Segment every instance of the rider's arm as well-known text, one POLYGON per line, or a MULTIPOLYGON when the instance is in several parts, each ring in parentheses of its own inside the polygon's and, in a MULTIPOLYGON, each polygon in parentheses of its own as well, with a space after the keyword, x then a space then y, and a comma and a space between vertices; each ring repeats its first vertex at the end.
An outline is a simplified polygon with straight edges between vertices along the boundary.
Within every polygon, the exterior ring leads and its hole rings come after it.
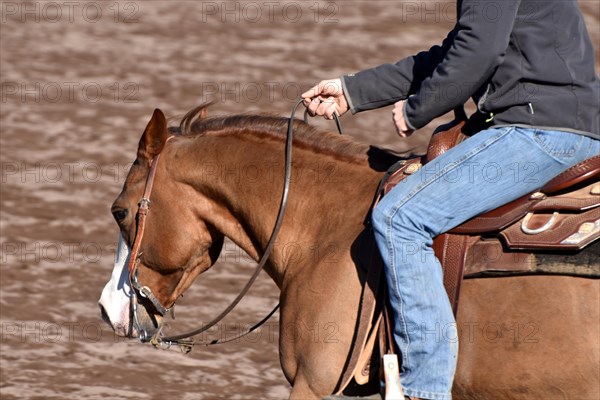
POLYGON ((374 109, 390 105, 400 100, 405 99, 411 94, 415 93, 423 80, 432 74, 437 65, 442 61, 451 45, 456 32, 456 27, 448 35, 441 45, 433 46, 428 50, 403 59, 394 64, 389 63, 348 75, 342 76, 342 85, 352 113, 374 109))
POLYGON ((519 6, 520 0, 463 0, 458 21, 455 28, 448 36, 442 46, 433 48, 429 51, 393 64, 377 67, 343 79, 350 108, 354 112, 385 106, 408 97, 405 109, 405 116, 411 128, 417 129, 423 127, 433 119, 463 104, 490 78, 496 67, 502 63, 519 6))

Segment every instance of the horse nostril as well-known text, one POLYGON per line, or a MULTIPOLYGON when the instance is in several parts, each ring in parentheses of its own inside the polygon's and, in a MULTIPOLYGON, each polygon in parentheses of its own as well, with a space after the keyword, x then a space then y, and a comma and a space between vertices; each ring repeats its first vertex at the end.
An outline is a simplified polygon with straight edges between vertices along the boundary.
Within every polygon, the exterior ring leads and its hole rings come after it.
POLYGON ((99 304, 101 315, 102 319, 108 324, 112 326, 110 319, 103 305, 101 304, 99 304))

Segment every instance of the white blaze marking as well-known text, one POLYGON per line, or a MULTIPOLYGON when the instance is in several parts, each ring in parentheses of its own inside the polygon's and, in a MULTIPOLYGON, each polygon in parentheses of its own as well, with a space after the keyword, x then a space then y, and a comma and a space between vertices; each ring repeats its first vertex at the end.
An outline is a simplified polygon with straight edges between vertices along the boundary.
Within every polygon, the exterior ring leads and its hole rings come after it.
POLYGON ((129 281, 129 273, 127 265, 131 251, 119 232, 117 252, 114 267, 111 278, 103 289, 99 303, 104 309, 109 317, 111 326, 118 335, 124 336, 129 333, 130 321, 130 301, 132 290, 129 281))

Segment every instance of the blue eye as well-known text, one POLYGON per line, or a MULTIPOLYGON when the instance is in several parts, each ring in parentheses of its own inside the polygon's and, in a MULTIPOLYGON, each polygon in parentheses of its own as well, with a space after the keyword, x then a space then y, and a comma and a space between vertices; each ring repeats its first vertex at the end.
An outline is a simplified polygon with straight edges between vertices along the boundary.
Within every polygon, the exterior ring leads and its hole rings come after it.
POLYGON ((116 210, 112 212, 113 215, 116 221, 119 222, 126 218, 128 214, 128 210, 124 209, 119 209, 121 210, 116 210))

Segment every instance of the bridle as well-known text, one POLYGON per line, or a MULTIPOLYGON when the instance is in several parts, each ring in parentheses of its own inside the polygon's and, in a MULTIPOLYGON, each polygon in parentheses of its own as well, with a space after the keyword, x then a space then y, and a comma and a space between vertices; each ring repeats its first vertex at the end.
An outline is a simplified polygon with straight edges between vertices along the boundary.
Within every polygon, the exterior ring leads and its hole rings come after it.
MULTIPOLYGON (((152 159, 149 173, 146 180, 144 192, 142 197, 138 204, 138 210, 136 216, 136 233, 127 267, 129 274, 129 281, 132 288, 132 299, 131 304, 134 324, 138 333, 138 337, 140 341, 144 342, 148 340, 146 331, 142 329, 139 321, 137 312, 138 302, 138 292, 141 297, 147 298, 153 305, 158 313, 163 316, 172 311, 172 307, 168 308, 162 305, 147 286, 140 285, 138 278, 138 269, 142 253, 140 248, 144 233, 146 220, 150 206, 150 197, 157 168, 160 157, 160 152, 152 159)), ((174 137, 169 136, 165 143, 174 137)))
MULTIPOLYGON (((284 183, 277 218, 265 250, 251 277, 235 299, 218 315, 214 319, 197 329, 181 334, 169 336, 162 336, 162 327, 158 329, 157 333, 151 336, 142 328, 138 318, 138 295, 150 301, 158 313, 163 317, 170 313, 173 314, 174 303, 171 307, 165 307, 152 292, 149 287, 141 285, 138 280, 138 269, 142 253, 140 248, 144 233, 146 219, 150 208, 150 198, 157 168, 160 157, 160 153, 153 158, 150 165, 150 170, 146 180, 143 196, 139 202, 136 218, 136 233, 129 260, 127 265, 132 292, 131 299, 132 321, 138 333, 138 339, 142 342, 150 342, 156 347, 167 348, 174 344, 179 345, 184 352, 190 352, 195 342, 191 338, 206 331, 215 325, 231 312, 246 294, 256 280, 270 256, 281 226, 287 205, 291 177, 293 126, 295 113, 299 105, 304 103, 300 99, 293 108, 289 118, 285 148, 285 162, 284 183)), ((212 345, 236 340, 252 332, 266 322, 279 308, 278 303, 273 310, 260 321, 236 337, 225 340, 215 340, 203 344, 212 345)), ((333 116, 340 134, 342 134, 342 128, 336 112, 333 116)), ((304 121, 307 122, 307 110, 304 115, 304 121)), ((165 143, 174 137, 169 135, 165 143)))

